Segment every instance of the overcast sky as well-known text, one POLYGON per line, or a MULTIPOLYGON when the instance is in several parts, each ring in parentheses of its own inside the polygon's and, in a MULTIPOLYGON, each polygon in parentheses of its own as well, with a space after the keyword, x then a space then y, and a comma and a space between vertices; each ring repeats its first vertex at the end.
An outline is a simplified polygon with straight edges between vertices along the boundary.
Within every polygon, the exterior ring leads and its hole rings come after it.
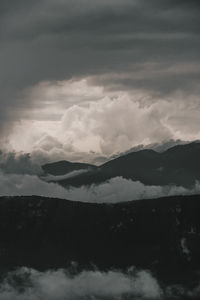
POLYGON ((0 112, 1 148, 27 151, 39 156, 74 159, 84 156, 87 161, 87 155, 100 155, 105 156, 128 149, 135 145, 159 142, 170 139, 194 140, 200 138, 200 101, 199 97, 200 85, 200 0, 29 0, 0 0, 0 112))

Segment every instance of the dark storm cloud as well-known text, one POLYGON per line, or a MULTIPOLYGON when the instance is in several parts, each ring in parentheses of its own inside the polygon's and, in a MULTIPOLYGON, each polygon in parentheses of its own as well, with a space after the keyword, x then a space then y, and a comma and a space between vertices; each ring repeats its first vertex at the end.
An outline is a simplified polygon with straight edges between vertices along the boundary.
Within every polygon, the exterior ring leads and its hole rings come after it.
POLYGON ((23 90, 43 80, 59 80, 90 75, 101 75, 117 73, 124 76, 119 82, 110 75, 110 80, 103 83, 123 89, 135 88, 148 90, 154 93, 166 94, 178 90, 198 92, 198 83, 200 72, 198 67, 200 55, 200 47, 199 30, 200 20, 199 1, 145 0, 125 0, 93 1, 89 0, 79 1, 66 0, 16 1, 3 0, 0 4, 0 62, 1 68, 0 73, 1 111, 0 115, 2 126, 8 120, 14 120, 22 114, 24 109, 34 105, 24 97, 23 90), (185 71, 179 68, 184 64, 185 71), (188 65, 193 66, 187 71, 188 65))

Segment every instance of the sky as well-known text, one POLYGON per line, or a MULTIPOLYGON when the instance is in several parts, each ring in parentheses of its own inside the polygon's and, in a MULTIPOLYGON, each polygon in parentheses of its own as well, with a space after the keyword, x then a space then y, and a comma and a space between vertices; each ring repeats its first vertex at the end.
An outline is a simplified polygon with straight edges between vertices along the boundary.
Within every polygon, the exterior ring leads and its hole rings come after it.
POLYGON ((145 145, 175 139, 190 141, 200 139, 200 101, 199 97, 200 59, 200 0, 56 0, 20 0, 16 1, 1 0, 0 7, 0 148, 7 151, 21 151, 30 153, 39 160, 57 160, 61 159, 89 161, 97 157, 107 157, 141 144, 145 145))

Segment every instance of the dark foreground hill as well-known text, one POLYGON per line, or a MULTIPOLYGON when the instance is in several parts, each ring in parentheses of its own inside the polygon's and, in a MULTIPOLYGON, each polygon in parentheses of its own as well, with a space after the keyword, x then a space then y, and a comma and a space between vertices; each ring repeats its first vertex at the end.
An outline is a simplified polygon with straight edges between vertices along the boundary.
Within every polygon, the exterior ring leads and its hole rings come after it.
POLYGON ((91 204, 33 196, 29 197, 0 197, 0 261, 1 269, 8 269, 18 266, 27 266, 42 269, 66 267, 73 261, 84 267, 94 265, 102 269, 111 268, 125 268, 133 265, 139 267, 160 270, 179 270, 196 269, 200 268, 200 196, 181 196, 114 204, 91 204))
MULTIPOLYGON (((60 180, 59 183, 64 186, 70 185, 75 186, 98 184, 117 176, 121 176, 125 178, 144 183, 146 185, 174 185, 183 186, 189 188, 195 184, 196 180, 200 180, 200 143, 195 142, 188 144, 175 146, 161 153, 151 150, 144 150, 127 154, 112 160, 98 167, 91 166, 87 172, 71 178, 60 180)), ((47 173, 49 168, 51 174, 57 175, 62 174, 65 169, 65 162, 59 162, 43 167, 47 173)), ((73 170, 73 166, 77 168, 79 166, 73 163, 71 171, 73 170)), ((82 165, 79 169, 83 168, 82 165)))

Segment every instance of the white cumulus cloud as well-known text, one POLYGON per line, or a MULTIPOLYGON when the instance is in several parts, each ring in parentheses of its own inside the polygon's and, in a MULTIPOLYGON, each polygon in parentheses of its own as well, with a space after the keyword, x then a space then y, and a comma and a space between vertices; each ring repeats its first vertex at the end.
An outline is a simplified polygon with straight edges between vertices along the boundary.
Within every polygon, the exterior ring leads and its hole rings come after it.
POLYGON ((115 153, 122 152, 130 148, 141 144, 145 145, 153 143, 159 143, 171 139, 178 139, 190 141, 200 138, 199 125, 199 99, 193 95, 183 99, 184 95, 177 92, 167 97, 156 98, 144 91, 140 91, 136 90, 132 91, 113 91, 107 90, 103 84, 92 81, 90 77, 86 77, 81 79, 67 80, 41 83, 30 90, 26 98, 31 98, 33 103, 38 103, 31 110, 26 112, 20 123, 16 123, 4 146, 11 150, 29 152, 34 153, 35 156, 46 157, 51 160, 59 159, 76 160, 78 156, 80 160, 88 161, 97 156, 109 156, 115 153), (39 105, 41 100, 44 105, 39 105))

